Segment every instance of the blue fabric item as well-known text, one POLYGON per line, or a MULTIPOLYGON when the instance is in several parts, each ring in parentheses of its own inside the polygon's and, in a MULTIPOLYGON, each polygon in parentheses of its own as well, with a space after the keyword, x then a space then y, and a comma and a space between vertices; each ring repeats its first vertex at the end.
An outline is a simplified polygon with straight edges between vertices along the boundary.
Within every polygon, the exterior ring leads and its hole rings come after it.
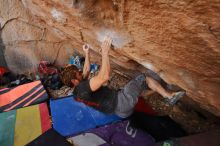
POLYGON ((75 100, 73 96, 69 97, 63 98, 62 99, 50 100, 50 105, 52 118, 53 128, 63 136, 68 137, 85 131, 94 128, 98 126, 101 126, 112 122, 120 120, 121 118, 115 115, 107 115, 96 110, 82 103, 75 100))
POLYGON ((99 65, 95 63, 91 63, 93 64, 90 64, 90 73, 94 73, 98 71, 99 65))
POLYGON ((69 60, 69 64, 74 65, 79 69, 83 70, 82 69, 83 67, 80 60, 81 60, 79 56, 74 56, 76 57, 72 56, 69 60))

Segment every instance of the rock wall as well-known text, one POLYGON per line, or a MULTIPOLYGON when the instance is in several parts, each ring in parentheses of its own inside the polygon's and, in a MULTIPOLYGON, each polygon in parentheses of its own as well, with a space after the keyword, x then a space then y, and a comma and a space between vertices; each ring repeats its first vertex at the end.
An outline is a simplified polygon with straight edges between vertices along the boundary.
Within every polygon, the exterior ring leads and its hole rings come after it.
POLYGON ((133 74, 146 69, 150 69, 156 72, 167 82, 177 85, 186 90, 189 97, 203 108, 220 117, 220 0, 202 0, 198 1, 186 0, 181 1, 169 0, 134 0, 130 1, 126 0, 45 0, 0 0, 1 47, 4 51, 6 61, 10 69, 20 73, 34 70, 40 59, 45 59, 60 65, 64 65, 76 49, 82 53, 81 46, 84 42, 92 45, 92 60, 100 63, 99 45, 105 35, 110 35, 113 39, 114 48, 111 52, 111 61, 114 69, 127 74, 133 74))

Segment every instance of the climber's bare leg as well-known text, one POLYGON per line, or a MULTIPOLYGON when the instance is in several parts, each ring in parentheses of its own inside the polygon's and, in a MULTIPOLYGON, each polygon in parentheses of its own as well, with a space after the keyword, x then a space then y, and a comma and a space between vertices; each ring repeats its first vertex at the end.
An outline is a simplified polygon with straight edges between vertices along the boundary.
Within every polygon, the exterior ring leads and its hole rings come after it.
POLYGON ((146 77, 146 81, 147 83, 149 88, 156 92, 157 92, 164 97, 169 98, 169 99, 173 97, 174 93, 168 91, 163 88, 160 84, 160 83, 157 82, 157 81, 150 77, 146 77))

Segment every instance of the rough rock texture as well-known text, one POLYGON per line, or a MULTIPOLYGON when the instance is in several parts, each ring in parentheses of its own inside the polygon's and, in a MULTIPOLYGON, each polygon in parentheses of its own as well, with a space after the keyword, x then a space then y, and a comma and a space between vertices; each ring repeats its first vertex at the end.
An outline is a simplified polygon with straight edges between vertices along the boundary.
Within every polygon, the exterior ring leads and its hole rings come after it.
POLYGON ((92 53, 94 61, 100 62, 99 45, 105 35, 110 35, 113 39, 114 48, 111 52, 111 60, 114 69, 126 74, 131 75, 138 71, 143 71, 147 68, 157 72, 165 81, 179 86, 187 91, 188 96, 200 106, 218 116, 220 116, 220 16, 220 0, 202 0, 198 1, 186 0, 181 1, 169 0, 134 0, 130 1, 126 0, 45 0, 0 0, 1 47, 4 51, 6 61, 10 69, 16 72, 26 72, 34 70, 39 60, 45 59, 60 65, 64 65, 67 61, 70 55, 74 54, 74 48, 81 52, 81 44, 86 43, 91 44, 93 52, 92 53))

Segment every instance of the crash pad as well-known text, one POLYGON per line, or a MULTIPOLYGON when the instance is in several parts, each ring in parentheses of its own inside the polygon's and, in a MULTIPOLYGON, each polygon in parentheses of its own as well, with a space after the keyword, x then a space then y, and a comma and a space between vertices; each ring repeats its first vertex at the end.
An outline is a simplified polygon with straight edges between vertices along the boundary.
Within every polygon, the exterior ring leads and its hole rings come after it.
POLYGON ((48 99, 48 95, 46 92, 46 91, 41 83, 41 81, 37 81, 33 82, 21 85, 16 87, 10 88, 6 88, 0 89, 0 112, 2 112, 20 108, 23 107, 25 107, 31 105, 40 103, 48 99))
POLYGON ((0 146, 22 146, 28 143, 46 131, 51 128, 51 125, 49 115, 48 108, 46 103, 40 103, 42 104, 27 107, 16 110, 13 110, 6 112, 0 114, 0 146))
POLYGON ((74 146, 66 140, 65 137, 63 137, 59 134, 52 128, 50 129, 44 133, 28 144, 25 146, 74 146))
POLYGON ((113 122, 121 119, 121 118, 115 115, 107 115, 88 106, 82 103, 75 100, 74 96, 69 96, 71 97, 67 97, 59 99, 51 99, 50 102, 51 113, 53 125, 54 129, 58 132, 63 136, 70 136, 87 130, 93 128, 113 122))
POLYGON ((131 127, 130 122, 127 120, 123 121, 121 121, 101 127, 94 129, 89 130, 78 135, 72 137, 68 139, 70 141, 78 146, 89 146, 110 146, 114 145, 119 146, 154 146, 155 144, 154 140, 150 135, 139 129, 137 129, 133 127, 131 127))

